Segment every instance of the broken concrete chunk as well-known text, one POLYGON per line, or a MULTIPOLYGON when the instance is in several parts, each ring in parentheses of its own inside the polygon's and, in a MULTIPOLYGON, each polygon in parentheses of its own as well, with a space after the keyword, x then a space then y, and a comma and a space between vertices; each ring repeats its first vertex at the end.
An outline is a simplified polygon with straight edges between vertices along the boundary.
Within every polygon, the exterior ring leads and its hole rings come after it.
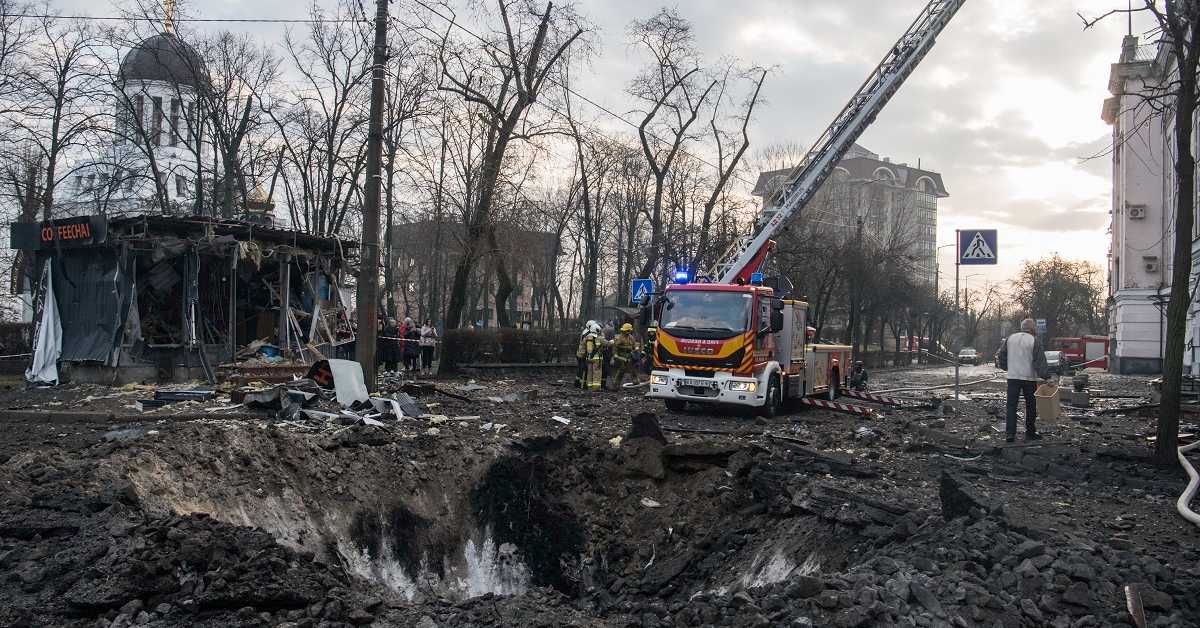
POLYGON ((655 414, 651 413, 640 413, 632 417, 630 431, 623 437, 627 441, 640 438, 651 438, 665 445, 667 440, 665 435, 662 430, 655 414))
POLYGON ((651 438, 637 438, 635 439, 625 440, 621 446, 622 465, 626 474, 635 477, 642 476, 654 479, 661 479, 665 477, 665 469, 663 459, 663 444, 651 438))
POLYGON ((643 497, 640 501, 641 505, 647 508, 660 508, 664 506, 661 503, 653 499, 647 497, 643 497))
POLYGON ((918 582, 914 581, 909 584, 911 595, 927 610, 940 618, 945 618, 945 612, 939 600, 924 586, 918 582))
POLYGON ((990 509, 989 504, 962 480, 943 470, 941 475, 939 488, 943 517, 947 520, 965 516, 971 516, 973 511, 977 509, 986 514, 990 509))

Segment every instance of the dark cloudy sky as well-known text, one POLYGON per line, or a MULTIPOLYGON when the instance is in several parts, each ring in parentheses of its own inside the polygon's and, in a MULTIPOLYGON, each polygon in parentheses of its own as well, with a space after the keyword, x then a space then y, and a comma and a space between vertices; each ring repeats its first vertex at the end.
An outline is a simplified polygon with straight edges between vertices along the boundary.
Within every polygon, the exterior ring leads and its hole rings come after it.
MULTIPOLYGON (((1076 12, 1094 16, 1125 3, 1120 0, 968 0, 926 59, 859 142, 886 157, 940 171, 952 196, 939 205, 939 245, 953 242, 955 228, 999 228, 1001 264, 973 282, 1010 278, 1022 261, 1055 253, 1105 264, 1110 187, 1108 158, 1081 160, 1106 148, 1110 131, 1100 118, 1101 103, 1107 95, 1108 66, 1116 57, 1127 25, 1122 17, 1113 18, 1086 32, 1076 12)), ((674 4, 694 25, 699 48, 710 62, 732 55, 746 63, 777 68, 764 85, 765 102, 751 130, 755 146, 787 141, 810 143, 926 2, 920 0, 696 0, 674 4)), ((649 16, 663 4, 644 0, 578 0, 579 10, 597 26, 598 55, 584 76, 575 75, 579 91, 618 112, 628 112, 635 106, 621 91, 642 60, 627 42, 625 27, 631 19, 649 16)), ((305 17, 303 1, 184 0, 188 15, 210 18, 265 17, 305 17)), ((105 10, 83 0, 60 0, 60 10, 98 14, 105 10)), ((221 25, 233 29, 252 29, 265 40, 281 37, 282 26, 221 25)), ((953 249, 945 249, 940 257, 944 281, 953 278, 953 249)), ((596 123, 621 127, 596 111, 596 123)), ((1148 27, 1135 21, 1135 33, 1148 27)))

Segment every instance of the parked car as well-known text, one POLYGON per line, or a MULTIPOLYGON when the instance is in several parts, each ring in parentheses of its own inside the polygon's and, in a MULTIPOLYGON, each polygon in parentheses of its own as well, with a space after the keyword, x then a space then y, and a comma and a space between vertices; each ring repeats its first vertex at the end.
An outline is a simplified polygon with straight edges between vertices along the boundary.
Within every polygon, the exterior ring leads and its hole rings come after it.
POLYGON ((1056 375, 1064 375, 1070 371, 1070 365, 1065 358, 1063 351, 1044 351, 1049 372, 1056 375))
POLYGON ((963 348, 958 354, 958 363, 963 364, 978 365, 980 362, 980 358, 978 352, 973 348, 963 348))

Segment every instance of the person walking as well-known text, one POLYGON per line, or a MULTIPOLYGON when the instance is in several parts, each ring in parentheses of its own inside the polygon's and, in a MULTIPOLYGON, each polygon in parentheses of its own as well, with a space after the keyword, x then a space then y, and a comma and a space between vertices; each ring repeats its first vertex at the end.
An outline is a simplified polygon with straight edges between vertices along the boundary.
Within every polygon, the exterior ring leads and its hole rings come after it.
POLYGON ((1049 382, 1049 372, 1043 348, 1035 333, 1036 323, 1032 318, 1021 320, 1020 331, 1009 336, 1000 346, 995 356, 996 366, 1006 370, 1007 388, 1006 442, 1014 442, 1017 428, 1017 408, 1022 395, 1026 402, 1025 425, 1025 441, 1042 439, 1036 429, 1036 420, 1037 416, 1035 395, 1038 381, 1049 382))
POLYGON ((421 370, 423 374, 432 374, 432 364, 438 337, 438 333, 431 320, 427 319, 421 328, 420 332, 421 370))
POLYGON ((403 345, 403 356, 405 367, 414 377, 419 369, 418 364, 420 351, 419 344, 421 336, 420 331, 412 319, 406 317, 404 322, 403 345))

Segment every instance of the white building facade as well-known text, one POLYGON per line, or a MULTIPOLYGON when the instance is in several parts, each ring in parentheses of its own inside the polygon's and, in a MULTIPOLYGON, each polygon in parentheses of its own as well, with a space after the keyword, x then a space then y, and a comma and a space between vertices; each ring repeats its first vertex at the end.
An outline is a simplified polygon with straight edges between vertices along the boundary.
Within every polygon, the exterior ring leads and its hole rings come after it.
MULTIPOLYGON (((1108 264, 1108 314, 1110 345, 1110 371, 1125 374, 1156 374, 1162 371, 1166 342, 1166 310, 1169 299, 1173 269, 1175 192, 1173 119, 1170 110, 1149 106, 1147 99, 1172 71, 1172 61, 1166 50, 1157 46, 1140 46, 1137 36, 1125 36, 1119 61, 1111 66, 1109 88, 1111 95, 1103 104, 1102 117, 1112 128, 1112 199, 1108 264)), ((1186 337, 1185 370, 1200 375, 1200 316, 1193 296, 1186 337)), ((1193 265, 1191 293, 1195 295, 1197 252, 1200 248, 1200 234, 1192 233, 1193 265)))
POLYGON ((150 212, 183 215, 195 214, 196 196, 203 183, 199 175, 212 160, 212 148, 199 131, 197 92, 208 80, 200 56, 176 35, 168 30, 143 41, 127 53, 121 63, 119 84, 113 96, 116 123, 111 141, 100 154, 78 158, 72 166, 74 173, 56 207, 57 216, 101 214, 116 217, 150 212))

